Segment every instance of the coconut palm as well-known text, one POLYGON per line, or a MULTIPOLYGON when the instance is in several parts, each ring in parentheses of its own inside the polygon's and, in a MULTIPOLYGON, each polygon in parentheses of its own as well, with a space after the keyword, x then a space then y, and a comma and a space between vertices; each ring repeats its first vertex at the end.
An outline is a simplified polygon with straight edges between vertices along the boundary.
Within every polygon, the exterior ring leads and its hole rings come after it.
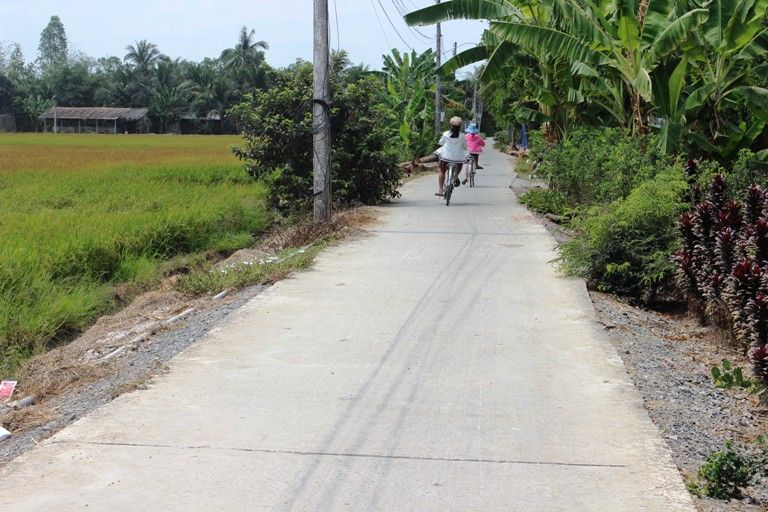
POLYGON ((247 27, 243 26, 240 31, 238 41, 234 47, 224 50, 221 55, 221 59, 227 69, 242 70, 264 59, 262 50, 269 50, 268 42, 255 40, 255 29, 248 31, 247 27))
POLYGON ((130 45, 126 47, 127 53, 124 58, 124 62, 132 64, 140 73, 148 75, 162 54, 154 43, 150 43, 145 39, 140 41, 136 41, 134 45, 130 45))

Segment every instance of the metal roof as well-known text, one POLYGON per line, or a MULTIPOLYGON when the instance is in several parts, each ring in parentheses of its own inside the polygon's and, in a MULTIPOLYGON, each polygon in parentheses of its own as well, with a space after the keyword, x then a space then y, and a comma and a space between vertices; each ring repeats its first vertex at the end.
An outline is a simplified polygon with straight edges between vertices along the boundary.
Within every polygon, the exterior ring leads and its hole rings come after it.
POLYGON ((118 120, 134 121, 139 120, 147 116, 148 112, 148 108, 126 108, 104 107, 52 107, 45 111, 40 117, 42 119, 70 119, 93 120, 118 120))

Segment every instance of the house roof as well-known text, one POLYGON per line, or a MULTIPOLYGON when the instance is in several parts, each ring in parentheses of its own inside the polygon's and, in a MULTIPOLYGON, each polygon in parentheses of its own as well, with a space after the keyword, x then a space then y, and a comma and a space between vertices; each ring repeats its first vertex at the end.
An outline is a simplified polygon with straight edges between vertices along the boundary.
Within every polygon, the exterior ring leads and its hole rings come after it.
POLYGON ((147 116, 148 112, 148 108, 126 108, 104 107, 52 107, 45 111, 40 117, 42 119, 71 119, 94 120, 117 120, 135 121, 143 118, 147 116))

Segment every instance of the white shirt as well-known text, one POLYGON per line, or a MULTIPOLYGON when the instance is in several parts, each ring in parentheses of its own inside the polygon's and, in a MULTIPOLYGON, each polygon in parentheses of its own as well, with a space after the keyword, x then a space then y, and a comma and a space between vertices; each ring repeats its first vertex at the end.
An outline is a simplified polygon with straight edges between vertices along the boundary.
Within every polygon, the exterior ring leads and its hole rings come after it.
POLYGON ((462 163, 466 161, 469 156, 466 139, 463 132, 460 132, 458 138, 451 138, 451 131, 446 131, 442 136, 439 142, 440 147, 436 152, 440 159, 445 161, 462 163))

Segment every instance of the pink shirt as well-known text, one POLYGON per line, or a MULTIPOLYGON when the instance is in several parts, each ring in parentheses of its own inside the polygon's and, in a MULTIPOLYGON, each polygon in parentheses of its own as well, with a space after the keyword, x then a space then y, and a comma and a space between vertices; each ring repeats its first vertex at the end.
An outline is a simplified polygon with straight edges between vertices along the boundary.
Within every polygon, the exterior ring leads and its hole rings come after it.
POLYGON ((467 146, 470 153, 474 154, 478 154, 482 152, 485 145, 485 142, 480 135, 476 134, 470 134, 466 134, 467 146))

